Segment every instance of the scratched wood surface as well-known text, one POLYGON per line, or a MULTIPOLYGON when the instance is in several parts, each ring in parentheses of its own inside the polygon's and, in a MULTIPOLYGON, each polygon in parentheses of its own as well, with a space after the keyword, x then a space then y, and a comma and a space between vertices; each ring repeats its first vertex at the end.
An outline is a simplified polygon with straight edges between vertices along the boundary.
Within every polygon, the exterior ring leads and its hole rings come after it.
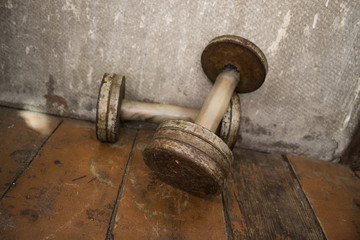
POLYGON ((329 163, 313 159, 293 156, 287 156, 295 172, 298 177, 303 188, 321 224, 328 239, 333 240, 337 239, 356 240, 360 239, 360 179, 347 167, 332 163, 329 163))
POLYGON ((123 129, 120 139, 116 144, 104 144, 97 141, 95 136, 94 123, 71 120, 65 120, 42 149, 38 156, 18 180, 15 187, 7 193, 0 203, 0 239, 105 239, 106 234, 116 199, 118 190, 132 145, 136 130, 123 129))
POLYGON ((227 239, 225 223, 222 206, 221 196, 211 199, 204 199, 196 197, 174 188, 162 182, 155 177, 145 164, 142 157, 142 152, 145 147, 151 140, 154 132, 149 130, 141 130, 135 145, 133 158, 130 164, 123 191, 120 200, 113 233, 114 239, 202 239, 227 239))
POLYGON ((173 188, 161 182, 149 171, 142 159, 142 151, 154 135, 154 130, 122 128, 119 141, 115 144, 100 143, 96 140, 94 123, 65 119, 64 121, 50 116, 0 107, 0 186, 3 196, 0 200, 0 239, 167 239, 324 239, 319 220, 328 239, 359 239, 359 205, 359 179, 348 169, 338 165, 295 157, 284 158, 280 155, 260 153, 235 148, 234 153, 235 160, 232 171, 223 195, 212 199, 201 199, 173 188))
POLYGON ((60 119, 50 116, 33 112, 10 109, 11 108, 0 107, 0 155, 1 159, 0 164, 0 200, 8 189, 16 179, 27 167, 35 156, 42 145, 58 125, 60 123, 60 119))
POLYGON ((295 177, 291 174, 288 163, 284 161, 280 154, 269 154, 261 153, 240 149, 234 149, 234 160, 232 171, 224 193, 225 211, 228 221, 229 235, 230 239, 312 239, 324 239, 323 234, 314 214, 295 177))

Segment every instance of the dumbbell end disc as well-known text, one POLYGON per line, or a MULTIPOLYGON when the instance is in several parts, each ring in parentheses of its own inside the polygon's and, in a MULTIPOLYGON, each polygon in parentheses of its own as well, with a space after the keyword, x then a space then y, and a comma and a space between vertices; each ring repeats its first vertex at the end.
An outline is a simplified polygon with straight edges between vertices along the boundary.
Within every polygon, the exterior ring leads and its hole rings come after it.
POLYGON ((226 177, 229 173, 233 157, 232 152, 222 140, 209 130, 199 125, 185 121, 179 120, 170 120, 164 122, 159 126, 152 142, 143 152, 144 161, 147 165, 162 181, 196 196, 205 197, 210 197, 220 194, 223 188, 226 177))
POLYGON ((125 93, 125 77, 121 75, 105 73, 102 80, 99 92, 98 100, 97 104, 96 123, 96 131, 97 139, 102 142, 108 142, 113 143, 117 141, 119 136, 120 120, 121 106, 125 93))
POLYGON ((231 150, 233 149, 237 141, 239 133, 241 116, 240 103, 240 99, 237 93, 234 93, 232 97, 229 105, 223 117, 222 121, 219 126, 219 137, 228 145, 231 150))
POLYGON ((203 70, 210 80, 214 82, 226 65, 234 65, 240 73, 240 81, 235 91, 239 93, 246 93, 254 91, 262 85, 266 76, 268 67, 266 58, 263 52, 253 43, 246 39, 232 35, 224 35, 211 40, 210 42, 204 50, 201 57, 201 62, 203 70))

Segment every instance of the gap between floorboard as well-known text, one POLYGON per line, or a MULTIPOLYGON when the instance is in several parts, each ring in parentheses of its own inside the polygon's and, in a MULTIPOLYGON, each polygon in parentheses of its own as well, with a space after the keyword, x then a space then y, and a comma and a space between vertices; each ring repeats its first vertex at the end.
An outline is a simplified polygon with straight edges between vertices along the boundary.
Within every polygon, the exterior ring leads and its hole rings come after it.
POLYGON ((139 134, 139 130, 137 130, 133 142, 129 155, 128 159, 123 176, 119 188, 115 204, 113 210, 110 220, 108 229, 106 235, 105 240, 112 240, 113 238, 113 234, 112 234, 115 223, 117 213, 120 201, 124 187, 127 174, 130 167, 131 161, 133 157, 137 140, 138 134, 139 134))
POLYGON ((30 166, 32 162, 36 159, 43 148, 50 138, 57 130, 61 125, 63 123, 63 119, 61 119, 59 123, 44 141, 43 141, 41 145, 36 151, 30 159, 31 159, 23 169, 17 174, 12 182, 9 186, 4 192, 2 196, 0 196, 0 202, 6 195, 16 184, 17 181, 22 175, 30 166))
POLYGON ((225 203, 224 195, 224 191, 221 195, 223 208, 224 217, 226 229, 227 239, 230 240, 234 240, 234 236, 233 231, 231 224, 231 221, 229 216, 227 207, 225 203))
POLYGON ((299 191, 302 198, 305 199, 310 207, 313 217, 315 217, 316 221, 316 223, 321 230, 325 240, 326 238, 327 240, 325 232, 321 224, 319 219, 314 210, 313 207, 304 191, 304 190, 301 184, 300 180, 297 176, 294 169, 286 155, 281 155, 282 158, 286 164, 287 164, 291 175, 294 177, 295 181, 299 187, 299 191))

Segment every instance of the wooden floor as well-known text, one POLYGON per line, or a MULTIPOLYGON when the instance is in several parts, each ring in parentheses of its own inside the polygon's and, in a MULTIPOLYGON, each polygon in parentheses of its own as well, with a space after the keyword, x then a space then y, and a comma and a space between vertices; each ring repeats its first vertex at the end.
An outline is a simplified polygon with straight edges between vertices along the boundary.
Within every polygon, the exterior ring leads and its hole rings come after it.
POLYGON ((280 239, 360 239, 360 179, 351 170, 343 166, 299 157, 262 153, 236 148, 234 150, 234 164, 225 189, 222 195, 212 199, 202 199, 173 188, 161 182, 149 171, 142 159, 142 151, 151 140, 154 130, 142 128, 122 128, 120 140, 115 144, 104 144, 96 140, 94 123, 68 119, 63 119, 36 113, 0 107, 0 239, 280 239))

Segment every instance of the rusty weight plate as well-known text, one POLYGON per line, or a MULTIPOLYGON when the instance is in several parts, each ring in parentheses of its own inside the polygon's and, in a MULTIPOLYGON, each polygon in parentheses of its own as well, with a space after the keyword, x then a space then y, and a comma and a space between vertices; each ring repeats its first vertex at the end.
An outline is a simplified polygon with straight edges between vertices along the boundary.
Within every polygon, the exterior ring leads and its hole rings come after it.
POLYGON ((218 135, 229 147, 232 150, 234 147, 238 138, 240 126, 241 113, 240 106, 240 99, 237 93, 234 93, 232 97, 229 105, 220 124, 219 128, 220 128, 218 135))
POLYGON ((160 124, 151 144, 144 150, 143 155, 144 160, 148 167, 163 181, 175 187, 195 195, 203 197, 213 196, 221 193, 227 176, 230 170, 233 159, 232 153, 228 146, 215 134, 209 130, 197 124, 180 120, 169 120, 160 124))
POLYGON ((214 82, 225 66, 230 64, 236 66, 240 74, 240 81, 235 91, 239 93, 246 93, 254 91, 262 85, 266 76, 268 67, 266 58, 262 51, 254 44, 248 40, 237 36, 229 35, 225 35, 216 38, 211 41, 204 50, 201 57, 201 62, 203 70, 210 80, 214 82))
POLYGON ((120 121, 121 105, 125 92, 125 77, 121 75, 111 74, 105 73, 102 80, 99 93, 97 105, 96 124, 96 134, 99 141, 106 142, 117 142, 119 135, 120 121))

